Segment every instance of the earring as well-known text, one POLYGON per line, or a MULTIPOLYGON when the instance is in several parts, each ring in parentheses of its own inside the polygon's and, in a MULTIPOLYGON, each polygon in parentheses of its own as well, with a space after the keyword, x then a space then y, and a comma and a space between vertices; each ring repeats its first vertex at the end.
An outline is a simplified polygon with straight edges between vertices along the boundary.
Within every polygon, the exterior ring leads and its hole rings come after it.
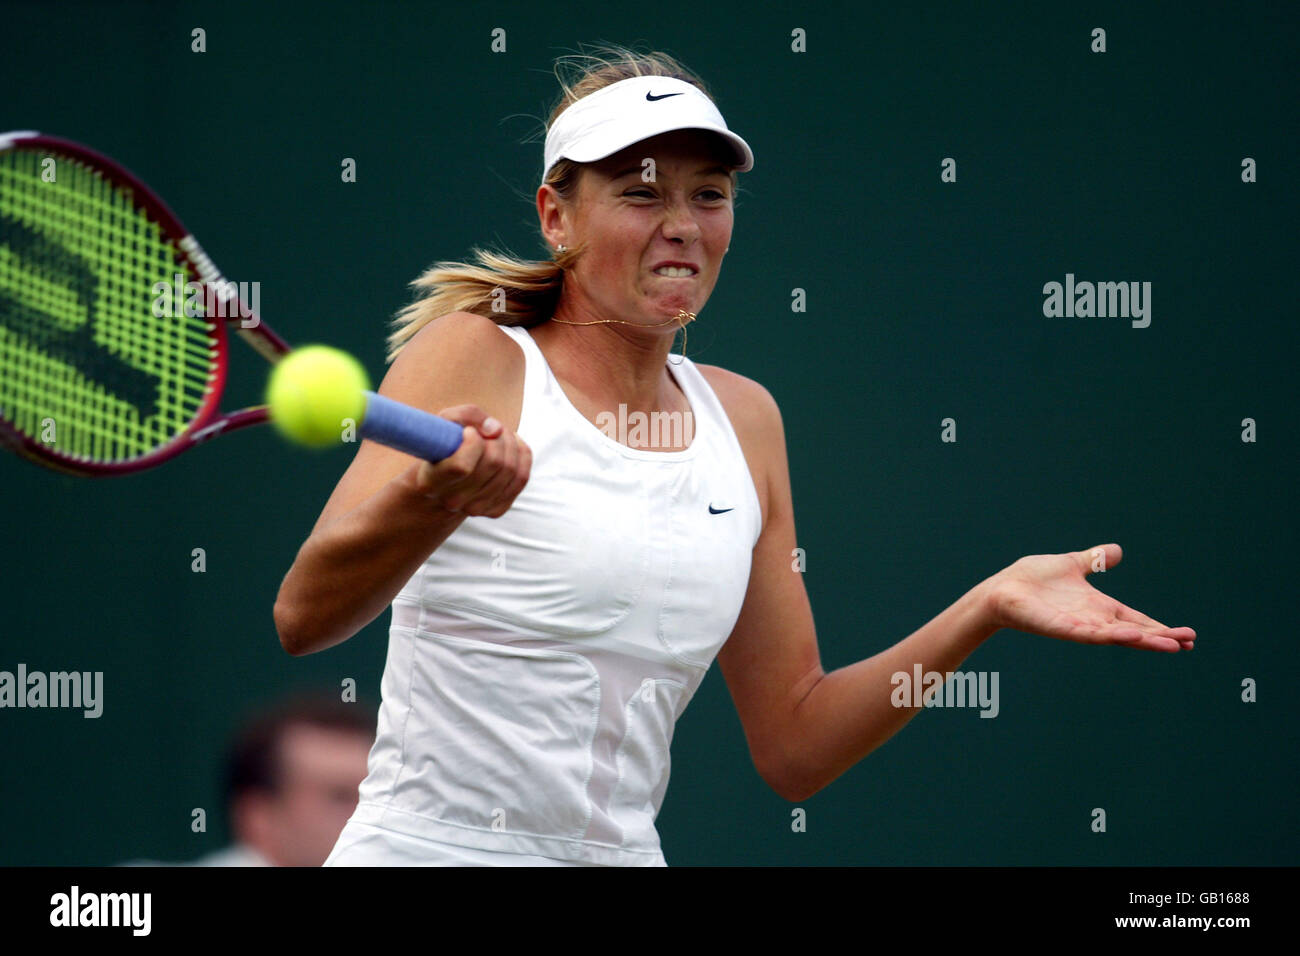
POLYGON ((566 248, 565 244, 560 244, 557 248, 557 253, 561 253, 565 252, 566 248))

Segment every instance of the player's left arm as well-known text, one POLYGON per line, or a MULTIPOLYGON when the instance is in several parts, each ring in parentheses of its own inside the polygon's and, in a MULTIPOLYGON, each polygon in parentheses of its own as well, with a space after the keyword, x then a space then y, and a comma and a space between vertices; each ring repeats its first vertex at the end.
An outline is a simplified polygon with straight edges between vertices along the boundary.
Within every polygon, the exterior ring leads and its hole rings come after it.
POLYGON ((763 385, 729 373, 721 391, 746 455, 758 463, 759 495, 766 500, 766 521, 754 550, 746 597, 733 631, 716 657, 742 723, 755 769, 778 794, 791 801, 803 800, 834 780, 900 729, 915 714, 915 708, 891 705, 892 675, 903 670, 910 676, 915 662, 925 671, 950 672, 995 630, 987 581, 977 586, 915 633, 872 657, 826 674, 821 665, 813 616, 801 571, 795 561, 796 535, 783 421, 777 403, 763 385))

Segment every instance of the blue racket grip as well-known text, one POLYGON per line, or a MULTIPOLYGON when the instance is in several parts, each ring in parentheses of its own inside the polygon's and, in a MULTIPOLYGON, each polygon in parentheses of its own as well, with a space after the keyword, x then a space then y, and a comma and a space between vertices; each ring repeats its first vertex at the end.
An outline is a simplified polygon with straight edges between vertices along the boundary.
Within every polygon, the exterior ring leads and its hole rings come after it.
POLYGON ((452 455, 462 443, 464 426, 371 392, 365 392, 367 408, 359 430, 363 438, 369 439, 430 462, 438 462, 452 455))

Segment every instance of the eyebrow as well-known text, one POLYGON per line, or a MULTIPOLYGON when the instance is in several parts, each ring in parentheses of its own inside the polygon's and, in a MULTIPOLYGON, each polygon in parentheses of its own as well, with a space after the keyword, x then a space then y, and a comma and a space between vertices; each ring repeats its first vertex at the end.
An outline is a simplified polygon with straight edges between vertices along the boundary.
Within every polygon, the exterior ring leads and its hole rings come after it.
MULTIPOLYGON (((697 171, 697 175, 716 174, 726 175, 730 173, 731 169, 723 165, 714 165, 701 168, 697 171)), ((611 178, 617 180, 633 173, 641 173, 643 168, 641 163, 637 163, 613 174, 611 178)))

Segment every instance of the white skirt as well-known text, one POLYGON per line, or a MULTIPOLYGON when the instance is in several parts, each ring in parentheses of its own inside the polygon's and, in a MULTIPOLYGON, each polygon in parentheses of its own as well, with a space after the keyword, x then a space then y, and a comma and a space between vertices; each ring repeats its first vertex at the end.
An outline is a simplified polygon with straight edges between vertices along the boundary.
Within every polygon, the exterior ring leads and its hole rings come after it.
POLYGON ((493 851, 439 842, 364 823, 348 821, 323 866, 511 866, 534 867, 589 866, 601 865, 532 855, 493 851))

